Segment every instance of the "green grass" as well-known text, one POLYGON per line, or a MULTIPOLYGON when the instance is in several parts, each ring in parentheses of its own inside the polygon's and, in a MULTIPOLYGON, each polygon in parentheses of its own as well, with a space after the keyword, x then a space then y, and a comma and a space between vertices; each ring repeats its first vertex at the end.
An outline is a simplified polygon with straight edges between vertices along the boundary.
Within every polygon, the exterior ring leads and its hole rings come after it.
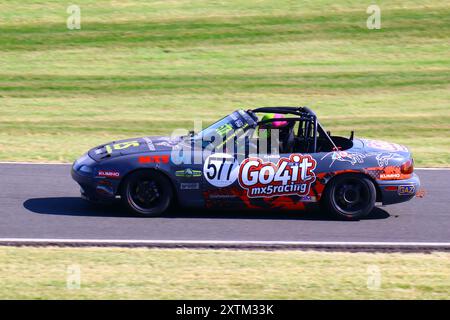
POLYGON ((382 11, 382 30, 366 29, 366 9, 369 4, 358 1, 299 1, 295 0, 239 1, 76 1, 81 8, 81 30, 66 30, 66 3, 58 1, 26 1, 11 0, 0 3, 0 160, 45 161, 72 161, 92 146, 115 139, 146 135, 170 134, 174 128, 192 128, 194 119, 201 119, 207 124, 235 109, 272 105, 307 105, 316 110, 327 129, 335 133, 348 135, 351 129, 356 131, 356 136, 388 140, 408 145, 413 151, 417 166, 450 166, 450 4, 435 0, 413 1, 376 1, 382 11))
POLYGON ((184 250, 89 248, 44 248, 0 247, 0 299, 450 299, 450 257, 449 253, 413 254, 327 253, 320 252, 276 251, 184 250), (67 289, 68 267, 79 266, 81 285, 79 289, 67 289), (367 285, 375 284, 373 268, 378 268, 380 276, 380 287, 367 285))

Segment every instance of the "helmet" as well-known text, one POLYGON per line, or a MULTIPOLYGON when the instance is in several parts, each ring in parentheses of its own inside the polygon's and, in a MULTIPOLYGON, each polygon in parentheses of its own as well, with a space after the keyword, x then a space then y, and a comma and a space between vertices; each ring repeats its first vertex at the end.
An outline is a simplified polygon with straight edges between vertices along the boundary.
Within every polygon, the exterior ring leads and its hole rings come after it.
MULTIPOLYGON (((274 121, 272 122, 268 122, 261 125, 261 128, 277 128, 284 127, 288 125, 288 122, 286 121, 274 121)), ((281 114, 273 114, 267 113, 269 114, 265 114, 262 118, 261 121, 263 121, 271 119, 281 119, 285 118, 285 116, 281 114)))
MULTIPOLYGON (((271 129, 278 129, 284 127, 288 125, 288 121, 273 121, 265 123, 264 123, 260 125, 259 129, 261 130, 262 128, 262 132, 260 131, 259 133, 260 137, 264 136, 267 138, 271 137, 271 129)), ((281 114, 271 114, 269 113, 264 115, 261 119, 261 121, 263 121, 271 119, 281 119, 285 118, 285 116, 281 114)))

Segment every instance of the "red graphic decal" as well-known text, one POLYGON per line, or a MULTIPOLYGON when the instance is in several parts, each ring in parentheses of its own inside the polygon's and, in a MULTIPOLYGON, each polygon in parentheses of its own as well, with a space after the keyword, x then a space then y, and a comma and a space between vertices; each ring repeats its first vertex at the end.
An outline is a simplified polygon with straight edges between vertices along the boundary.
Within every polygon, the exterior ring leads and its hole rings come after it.
POLYGON ((120 177, 120 173, 116 171, 107 171, 101 170, 98 172, 98 176, 112 178, 118 178, 120 177))
POLYGON ((167 155, 163 155, 159 156, 140 156, 139 159, 139 163, 143 164, 154 163, 168 163, 169 161, 169 156, 167 155))
POLYGON ((309 194, 311 184, 315 182, 316 178, 314 171, 317 164, 316 160, 309 155, 294 154, 287 158, 281 158, 276 165, 270 162, 264 162, 259 158, 248 158, 241 164, 238 179, 240 186, 247 191, 247 196, 250 198, 272 197, 282 195, 297 195, 301 196, 309 194))

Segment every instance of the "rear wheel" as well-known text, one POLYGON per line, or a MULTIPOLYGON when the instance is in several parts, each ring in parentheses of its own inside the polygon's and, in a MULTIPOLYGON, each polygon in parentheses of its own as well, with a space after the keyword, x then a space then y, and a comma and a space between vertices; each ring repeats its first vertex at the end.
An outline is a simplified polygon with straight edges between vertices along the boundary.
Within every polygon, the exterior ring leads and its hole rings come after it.
POLYGON ((155 171, 138 171, 131 174, 125 179, 122 191, 122 200, 129 210, 135 215, 149 217, 160 216, 167 210, 171 203, 173 196, 173 191, 170 181, 163 175, 155 171))
POLYGON ((325 191, 323 199, 323 205, 329 212, 342 219, 352 220, 362 218, 368 215, 374 207, 376 199, 376 190, 372 181, 368 178, 362 175, 354 174, 346 174, 337 177, 331 180, 325 191))

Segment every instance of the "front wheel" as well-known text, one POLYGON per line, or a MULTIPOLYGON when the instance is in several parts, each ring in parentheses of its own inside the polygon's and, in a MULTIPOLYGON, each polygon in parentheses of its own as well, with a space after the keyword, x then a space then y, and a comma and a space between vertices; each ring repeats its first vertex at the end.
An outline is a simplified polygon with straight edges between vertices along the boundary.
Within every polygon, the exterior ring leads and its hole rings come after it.
POLYGON ((354 220, 362 218, 368 215, 374 207, 376 199, 376 190, 372 181, 368 178, 362 175, 354 174, 346 174, 332 179, 325 190, 322 204, 330 212, 341 219, 354 220))
POLYGON ((152 217, 159 216, 167 210, 171 203, 173 196, 173 191, 170 181, 165 176, 153 170, 151 171, 138 171, 131 174, 125 179, 122 191, 122 199, 127 208, 134 214, 139 216, 152 217))

